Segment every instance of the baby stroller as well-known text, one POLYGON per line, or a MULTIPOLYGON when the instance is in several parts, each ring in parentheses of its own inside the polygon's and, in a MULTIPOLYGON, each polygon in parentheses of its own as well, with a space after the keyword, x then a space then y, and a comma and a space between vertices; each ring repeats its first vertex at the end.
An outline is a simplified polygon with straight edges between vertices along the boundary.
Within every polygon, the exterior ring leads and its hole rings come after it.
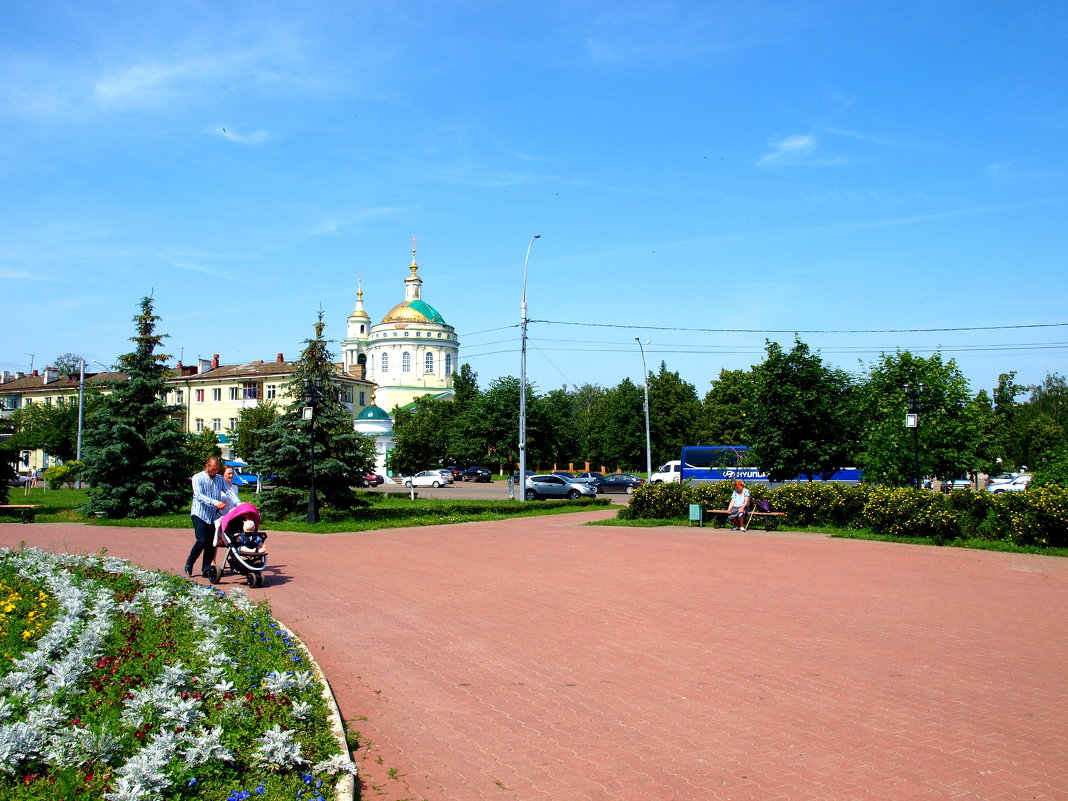
POLYGON ((215 580, 221 577, 227 566, 234 572, 244 576, 247 584, 251 587, 259 588, 263 586, 263 571, 267 563, 267 551, 262 547, 267 535, 259 529, 260 517, 258 509, 251 503, 241 503, 221 518, 219 525, 221 543, 217 546, 226 550, 222 569, 215 580))

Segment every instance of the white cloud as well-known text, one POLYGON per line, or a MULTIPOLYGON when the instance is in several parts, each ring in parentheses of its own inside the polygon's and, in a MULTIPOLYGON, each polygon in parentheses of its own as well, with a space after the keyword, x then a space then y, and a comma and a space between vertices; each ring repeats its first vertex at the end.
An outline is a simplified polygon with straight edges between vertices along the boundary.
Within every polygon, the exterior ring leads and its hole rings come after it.
POLYGON ((209 132, 233 142, 241 144, 257 144, 266 141, 270 138, 270 133, 262 129, 257 130, 247 134, 240 133, 231 127, 220 125, 216 125, 211 128, 209 132))
POLYGON ((310 232, 312 236, 336 236, 344 229, 359 226, 373 219, 394 214, 399 210, 393 207, 380 207, 364 209, 353 212, 335 214, 312 226, 310 232))
POLYGON ((768 142, 771 152, 767 153, 757 161, 757 165, 762 167, 781 166, 834 166, 848 163, 849 159, 840 156, 832 157, 815 157, 819 147, 819 142, 813 134, 792 134, 779 139, 773 139, 768 142))
POLYGON ((769 166, 779 164, 795 164, 801 162, 813 153, 817 147, 816 138, 810 134, 793 134, 778 140, 772 140, 768 143, 772 151, 766 154, 757 162, 759 166, 769 166))

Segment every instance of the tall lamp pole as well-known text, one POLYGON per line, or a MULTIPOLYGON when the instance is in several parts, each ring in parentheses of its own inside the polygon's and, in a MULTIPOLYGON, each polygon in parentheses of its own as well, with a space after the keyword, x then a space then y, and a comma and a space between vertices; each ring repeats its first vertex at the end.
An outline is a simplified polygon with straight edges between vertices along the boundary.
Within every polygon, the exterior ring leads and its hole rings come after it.
POLYGON ((922 410, 921 395, 925 388, 924 384, 921 382, 914 386, 907 384, 903 387, 906 396, 907 410, 905 426, 913 429, 915 467, 916 485, 917 489, 921 488, 921 482, 919 458, 918 433, 919 414, 922 410))
POLYGON ((648 373, 644 351, 640 338, 636 336, 635 339, 639 346, 641 353, 643 368, 644 400, 645 433, 646 441, 646 460, 647 472, 646 479, 649 480, 652 474, 651 465, 651 449, 650 426, 649 403, 649 388, 648 373))
POLYGON ((305 397, 306 405, 303 410, 303 417, 310 422, 310 488, 306 521, 311 524, 318 523, 317 500, 315 486, 315 461, 314 440, 315 412, 318 399, 318 382, 314 379, 308 379, 305 384, 305 397))
MULTIPOLYGON (((85 369, 87 362, 84 358, 79 361, 79 393, 78 416, 76 451, 76 459, 80 464, 82 456, 82 450, 84 423, 84 399, 85 369)), ((76 482, 76 488, 81 489, 81 480, 79 476, 76 482)), ((107 370, 111 369, 97 361, 93 360, 94 362, 107 370)))
POLYGON ((521 383, 519 419, 519 500, 526 501, 526 398, 527 380, 526 367, 527 315, 527 280, 529 257, 534 241, 540 238, 540 234, 533 236, 529 243, 524 264, 521 310, 521 383))

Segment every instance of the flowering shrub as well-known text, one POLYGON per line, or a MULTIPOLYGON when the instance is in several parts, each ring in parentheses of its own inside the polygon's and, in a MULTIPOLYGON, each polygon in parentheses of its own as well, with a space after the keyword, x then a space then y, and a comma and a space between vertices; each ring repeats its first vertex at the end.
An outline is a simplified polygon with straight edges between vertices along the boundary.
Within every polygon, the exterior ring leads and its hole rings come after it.
MULTIPOLYGON (((830 482, 806 482, 782 485, 773 490, 760 483, 748 486, 754 501, 767 497, 773 510, 786 513, 787 526, 829 525, 852 528, 869 528, 878 534, 906 537, 928 537, 940 542, 966 537, 1005 541, 1024 546, 1068 547, 1068 487, 1056 485, 1029 488, 1026 493, 990 493, 959 491, 944 495, 911 488, 845 484, 830 482)), ((685 519, 690 503, 700 503, 707 509, 725 509, 733 487, 729 481, 710 484, 646 484, 636 489, 630 500, 629 515, 634 518, 685 519)))
POLYGON ((253 604, 240 592, 230 595, 167 574, 145 571, 111 557, 56 555, 30 549, 20 552, 0 549, 0 593, 8 600, 0 609, 5 651, 0 664, 0 797, 7 799, 105 799, 109 801, 173 798, 315 798, 319 789, 328 794, 337 772, 356 770, 330 733, 321 687, 304 664, 303 650, 271 618, 266 604, 253 604))
MULTIPOLYGON (((1023 503, 1018 503, 1010 514, 1013 541, 1019 544, 1064 547, 1068 546, 1068 488, 1052 484, 1030 489, 1021 494, 1027 500, 1023 503)), ((1003 495, 1011 495, 1016 493, 1003 493, 1003 495)))

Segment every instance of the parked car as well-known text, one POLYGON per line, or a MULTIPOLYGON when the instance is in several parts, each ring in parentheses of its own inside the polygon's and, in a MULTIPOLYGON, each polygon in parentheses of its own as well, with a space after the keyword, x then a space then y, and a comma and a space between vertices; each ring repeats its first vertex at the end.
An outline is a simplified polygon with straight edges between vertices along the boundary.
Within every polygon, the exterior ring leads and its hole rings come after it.
POLYGON ((584 472, 575 476, 573 480, 580 483, 588 483, 604 477, 604 473, 594 472, 584 472))
POLYGON ((455 466, 446 466, 444 469, 449 471, 452 475, 453 481, 460 480, 460 477, 463 471, 459 468, 455 466))
POLYGON ((1009 483, 1020 475, 1020 473, 1010 472, 1004 472, 996 476, 989 478, 987 482, 987 487, 999 484, 1009 483))
POLYGON ((454 483, 454 477, 451 471, 446 468, 433 470, 427 472, 436 472, 441 476, 445 483, 454 483))
POLYGON ((31 476, 21 473, 17 473, 15 476, 7 480, 7 486, 20 487, 28 485, 32 480, 31 476))
MULTIPOLYGON (((224 466, 233 467, 234 473, 233 484, 239 488, 256 489, 260 481, 260 476, 253 471, 247 463, 236 461, 225 461, 224 466)), ((265 485, 276 476, 270 475, 263 479, 265 485)))
POLYGON ((946 491, 950 491, 960 489, 972 489, 973 485, 971 480, 967 478, 952 479, 944 483, 943 488, 946 491))
POLYGON ((535 500, 549 498, 567 498, 573 500, 583 496, 596 496, 598 490, 591 484, 583 483, 552 474, 528 475, 525 485, 525 500, 535 500))
MULTIPOLYGON (((681 475, 682 464, 680 460, 672 460, 659 467, 650 477, 650 483, 680 483, 681 475)), ((687 464, 686 468, 692 468, 692 465, 687 464)))
POLYGON ((358 485, 362 487, 374 487, 379 486, 384 483, 385 479, 379 474, 369 473, 359 478, 358 485))
POLYGON ((422 471, 416 475, 404 478, 404 487, 431 487, 436 488, 444 486, 448 483, 438 470, 422 471))
POLYGON ((598 493, 633 493, 635 488, 642 485, 645 481, 639 477, 628 473, 607 475, 603 478, 594 480, 589 484, 596 488, 598 493))
POLYGON ((553 471, 552 475, 555 475, 570 479, 574 479, 574 474, 566 471, 553 471))
POLYGON ((471 466, 461 472, 460 477, 462 481, 489 482, 492 480, 492 475, 489 469, 479 466, 471 466))
POLYGON ((1027 489, 1028 484, 1031 480, 1033 474, 1023 474, 1018 476, 1009 482, 992 485, 987 487, 986 491, 991 493, 998 494, 1004 492, 1021 492, 1027 489))

